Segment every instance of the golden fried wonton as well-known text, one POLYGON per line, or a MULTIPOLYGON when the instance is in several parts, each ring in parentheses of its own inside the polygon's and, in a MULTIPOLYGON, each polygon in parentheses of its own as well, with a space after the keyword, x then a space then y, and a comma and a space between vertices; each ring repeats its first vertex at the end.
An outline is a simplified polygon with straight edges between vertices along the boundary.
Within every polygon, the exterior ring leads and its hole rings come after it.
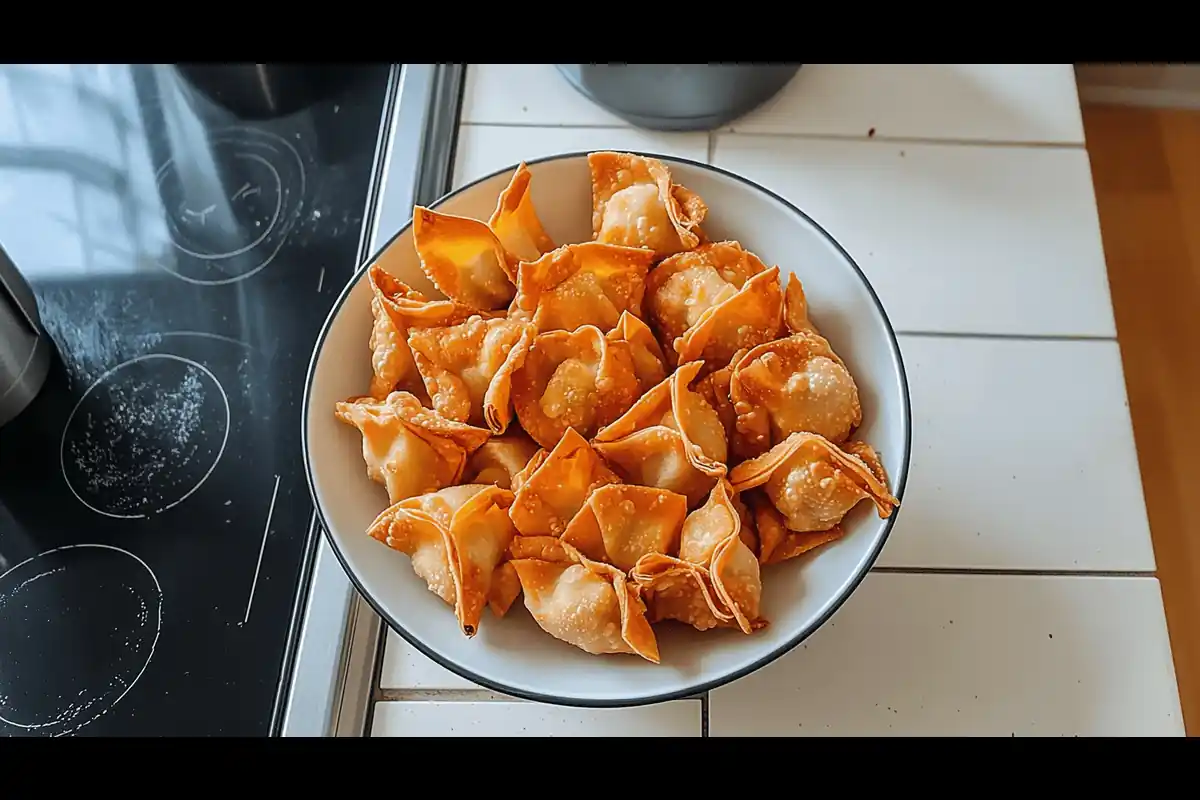
POLYGON ((702 366, 699 361, 681 366, 670 376, 641 397, 626 413, 596 434, 593 443, 594 448, 631 483, 663 489, 687 496, 690 508, 699 504, 718 478, 726 473, 727 446, 724 429, 716 412, 701 395, 689 388, 702 366))
POLYGON ((478 310, 489 311, 505 308, 514 296, 517 264, 517 258, 508 252, 486 223, 470 218, 444 214, 415 205, 413 219, 413 241, 423 269, 430 279, 448 297, 478 310))
POLYGON ((640 314, 645 278, 654 254, 644 249, 592 242, 564 245, 532 262, 519 264, 518 288, 509 314, 515 318, 531 321, 539 332, 558 330, 573 331, 584 325, 594 325, 606 331, 614 327, 624 311, 640 314))
POLYGON ((543 448, 555 448, 567 428, 573 428, 587 438, 630 408, 640 391, 629 346, 625 341, 608 341, 598 328, 588 325, 571 332, 555 331, 536 336, 522 366, 512 377, 511 396, 516 415, 525 431, 543 448))
POLYGON ((702 359, 706 362, 706 372, 726 366, 738 351, 775 339, 781 331, 783 307, 782 294, 779 283, 779 267, 772 267, 751 277, 736 293, 711 306, 701 314, 697 322, 686 330, 673 344, 681 363, 702 359))
POLYGON ((520 261, 535 261, 543 254, 555 249, 555 245, 543 228, 533 203, 530 188, 532 174, 523 161, 515 171, 508 185, 499 196, 497 205, 488 223, 503 247, 520 261))
POLYGON ((874 450, 862 442, 847 443, 842 449, 820 435, 809 433, 793 433, 761 456, 741 463, 731 471, 730 480, 735 490, 739 492, 761 486, 775 509, 782 515, 786 529, 799 532, 826 531, 839 524, 847 513, 862 500, 869 499, 875 503, 880 518, 887 518, 899 503, 888 490, 883 466, 874 450))
MULTIPOLYGON (((492 593, 494 578, 515 532, 506 511, 513 499, 512 493, 493 485, 458 485, 395 503, 379 515, 367 530, 369 536, 409 556, 415 572, 427 581, 431 591, 453 606, 462 630, 469 638, 477 632, 483 608, 492 593)), ((494 598, 502 616, 515 597, 511 584, 503 584, 494 598)))
POLYGON ((356 427, 362 435, 362 451, 369 478, 385 486, 392 503, 449 486, 460 481, 469 455, 479 448, 490 436, 488 431, 442 418, 435 412, 423 407, 417 398, 406 392, 393 392, 384 401, 366 397, 336 403, 335 416, 341 421, 356 427))
POLYGON ((758 455, 795 432, 817 433, 835 444, 845 440, 863 419, 857 386, 845 364, 832 350, 827 340, 815 333, 802 332, 754 347, 735 364, 731 374, 729 391, 737 416, 737 428, 748 440, 752 455, 758 455))
POLYGON ((506 434, 492 437, 469 457, 463 476, 463 483, 494 484, 502 488, 514 491, 513 480, 527 465, 540 448, 519 428, 510 428, 506 434))
POLYGON ((662 489, 624 484, 611 484, 594 490, 560 537, 591 559, 611 564, 625 572, 630 571, 641 556, 651 554, 671 554, 677 551, 679 532, 687 512, 686 497, 662 489))
POLYGON ((573 429, 568 428, 556 446, 550 452, 540 451, 514 480, 516 496, 509 513, 518 531, 525 536, 551 535, 560 537, 592 492, 605 485, 619 483, 619 479, 596 453, 584 438, 573 429))
POLYGON ((792 333, 808 332, 819 335, 819 331, 808 316, 808 308, 806 296, 801 282, 795 274, 790 273, 784 293, 784 322, 787 329, 792 333))
POLYGON ((758 560, 742 536, 743 515, 735 503, 730 485, 724 478, 717 482, 704 505, 690 514, 683 523, 678 559, 662 555, 645 555, 635 566, 632 575, 646 596, 651 620, 674 619, 704 630, 716 627, 735 626, 748 634, 767 625, 760 615, 762 585, 758 560))
POLYGON ((759 488, 746 493, 757 530, 757 546, 759 563, 763 565, 775 564, 796 557, 842 537, 845 529, 839 524, 825 531, 796 532, 788 529, 782 516, 771 503, 770 499, 759 488))
POLYGON ((734 240, 701 245, 695 250, 674 255, 660 262, 646 277, 645 302, 650 318, 658 331, 663 349, 671 356, 675 355, 675 342, 690 328, 697 324, 707 310, 733 297, 750 278, 768 270, 762 261, 734 240))
POLYGON ((640 318, 625 310, 621 315, 616 325, 605 337, 612 341, 624 341, 629 345, 636 375, 642 392, 648 391, 667 377, 664 355, 651 330, 640 318))
POLYGON ((521 592, 519 576, 510 561, 506 561, 497 567, 493 574, 491 589, 488 598, 488 607, 497 618, 502 618, 507 612, 521 592))
MULTIPOLYGON (((407 341, 408 332, 417 328, 452 325, 464 320, 477 312, 456 302, 447 300, 429 300, 423 294, 400 281, 377 263, 368 268, 368 278, 372 291, 371 305, 373 324, 368 344, 372 354, 372 379, 369 394, 376 399, 385 399, 394 389, 422 393, 424 389, 407 341)), ((386 250, 379 260, 385 260, 386 250)))
POLYGON ((695 248, 701 242, 696 230, 709 210, 700 196, 673 182, 668 168, 659 160, 626 153, 595 152, 588 155, 593 195, 593 232, 595 241, 649 249, 660 257, 695 248))
POLYGON ((658 645, 636 586, 627 580, 625 574, 615 567, 589 559, 570 545, 551 537, 517 537, 513 543, 511 563, 518 574, 526 606, 539 626, 553 637, 593 654, 636 654, 654 663, 659 663, 658 645))
POLYGON ((445 418, 474 425, 486 425, 493 433, 500 434, 506 430, 512 418, 510 395, 512 376, 524 361, 534 337, 532 326, 507 318, 486 319, 475 316, 452 327, 426 328, 409 332, 408 343, 434 409, 445 418))

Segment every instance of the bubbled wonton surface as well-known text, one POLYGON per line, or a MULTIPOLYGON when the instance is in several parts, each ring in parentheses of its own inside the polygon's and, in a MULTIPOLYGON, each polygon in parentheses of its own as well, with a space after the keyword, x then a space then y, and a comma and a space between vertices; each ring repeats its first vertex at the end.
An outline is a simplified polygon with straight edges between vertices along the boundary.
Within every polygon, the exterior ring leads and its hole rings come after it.
POLYGON ((446 625, 457 624, 467 638, 522 606, 545 634, 591 654, 622 654, 660 663, 657 626, 674 625, 702 637, 753 635, 769 625, 773 610, 763 591, 777 565, 844 537, 843 520, 860 503, 886 519, 898 505, 878 454, 860 435, 873 396, 861 392, 850 367, 812 321, 801 278, 806 265, 767 263, 738 240, 710 241, 699 226, 722 213, 673 179, 667 164, 638 154, 599 152, 588 155, 592 189, 591 241, 556 242, 546 233, 534 204, 533 174, 521 163, 486 221, 414 208, 413 243, 424 273, 445 297, 428 297, 387 272, 387 251, 368 269, 374 324, 361 357, 370 359, 372 379, 359 396, 336 403, 335 415, 361 435, 364 476, 383 487, 367 536, 408 557, 417 578, 446 603, 446 625))

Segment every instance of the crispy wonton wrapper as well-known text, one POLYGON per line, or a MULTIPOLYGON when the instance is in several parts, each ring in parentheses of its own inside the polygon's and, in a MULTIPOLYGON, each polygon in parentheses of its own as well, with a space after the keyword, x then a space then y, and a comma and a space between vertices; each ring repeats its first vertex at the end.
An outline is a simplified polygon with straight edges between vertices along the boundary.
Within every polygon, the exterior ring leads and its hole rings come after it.
POLYGON ((761 450, 755 451, 746 437, 741 434, 737 425, 737 415, 731 398, 730 387, 733 367, 749 350, 742 349, 735 354, 729 365, 709 373, 696 381, 692 388, 698 393, 714 408, 726 433, 730 463, 736 463, 759 454, 761 450))
POLYGON ((707 206, 699 195, 672 181, 668 168, 659 160, 626 153, 594 152, 587 155, 592 181, 594 239, 599 242, 646 248, 661 257, 695 248, 701 243, 696 229, 707 214, 707 206))
POLYGON ((544 450, 535 455, 523 471, 514 477, 515 499, 509 513, 518 531, 525 536, 561 536, 591 494, 600 487, 620 482, 618 476, 613 473, 582 436, 569 427, 556 446, 548 453, 544 450))
POLYGON ((779 267, 773 267, 752 277, 734 294, 710 307, 701 314, 697 322, 672 344, 681 363, 702 359, 706 362, 706 372, 726 366, 739 350, 773 340, 781 333, 783 308, 782 293, 779 283, 779 267))
POLYGON ((571 332, 555 331, 536 336, 523 365, 513 376, 511 394, 515 412, 522 426, 539 445, 548 449, 556 446, 568 428, 574 428, 587 439, 630 408, 640 391, 629 346, 625 341, 608 341, 598 328, 588 325, 571 332))
POLYGON ((636 485, 613 484, 594 489, 560 538, 591 559, 611 564, 628 573, 642 556, 652 554, 671 554, 677 551, 679 533, 687 512, 687 498, 666 490, 636 485))
POLYGON ((523 161, 515 171, 508 185, 499 196, 497 204, 488 224, 506 251, 521 261, 535 261, 543 254, 555 250, 555 245, 543 228, 533 203, 530 188, 532 174, 523 161))
POLYGON ((759 488, 745 493, 757 528, 758 558, 761 565, 776 564, 801 555, 844 536, 844 528, 839 524, 825 531, 798 532, 787 529, 782 516, 775 508, 768 497, 759 488))
POLYGON ((507 251, 488 225, 478 220, 441 213, 416 205, 413 214, 413 241, 423 269, 430 279, 447 297, 476 309, 487 311, 502 309, 513 299, 518 259, 507 251))
POLYGON ((573 331, 583 325, 594 325, 604 331, 613 328, 624 311, 640 314, 646 276, 654 255, 645 249, 593 242, 563 245, 532 262, 519 264, 516 296, 509 314, 515 318, 530 321, 539 332, 558 330, 573 331))
POLYGON ((533 340, 534 333, 532 327, 520 321, 503 318, 487 319, 476 316, 451 327, 427 328, 409 331, 408 343, 434 409, 445 418, 478 426, 484 425, 497 435, 505 432, 513 416, 510 396, 512 376, 523 363, 533 340))
POLYGON ((748 441, 752 455, 759 455, 794 432, 816 433, 835 443, 844 442, 863 419, 857 386, 845 363, 834 353, 827 340, 815 333, 801 332, 753 347, 735 364, 731 373, 729 391, 737 416, 737 429, 748 441))
POLYGON ((518 487, 514 485, 514 478, 526 468, 530 461, 539 450, 538 446, 519 428, 510 428, 505 435, 495 436, 482 445, 468 460, 463 477, 463 483, 493 484, 515 492, 518 487))
POLYGON ((734 240, 702 245, 693 251, 680 253, 663 260, 647 276, 644 302, 651 320, 658 331, 663 348, 671 357, 675 355, 674 342, 700 321, 706 310, 733 297, 752 276, 765 272, 767 268, 759 258, 734 240))
MULTIPOLYGON (((453 325, 466 319, 477 312, 456 302, 447 300, 430 300, 418 291, 398 280, 378 263, 368 268, 368 278, 372 291, 371 305, 373 324, 368 344, 372 353, 372 379, 369 394, 376 399, 385 399, 392 391, 400 390, 423 393, 424 388, 407 341, 409 330, 427 327, 453 325)), ((386 260, 390 248, 379 257, 381 262, 386 260)))
POLYGON ((611 341, 624 341, 629 345, 635 371, 642 393, 648 391, 667 377, 664 354, 650 329, 640 318, 625 310, 621 315, 616 326, 605 336, 611 341))
POLYGON ((445 419, 423 406, 417 398, 406 392, 393 392, 383 401, 365 397, 336 403, 335 416, 341 421, 356 427, 362 435, 362 451, 369 478, 385 486, 392 503, 449 486, 460 481, 469 455, 479 448, 490 436, 488 431, 445 419))
POLYGON ((504 616, 521 593, 521 587, 518 574, 510 561, 506 561, 497 567, 493 574, 491 589, 488 596, 488 606, 495 617, 500 618, 504 616))
POLYGON ((703 366, 699 361, 679 366, 675 372, 640 398, 624 415, 597 433, 593 441, 594 448, 631 483, 663 489, 687 496, 690 508, 701 503, 719 477, 726 473, 727 446, 724 430, 716 411, 697 393, 688 387, 703 366))
POLYGON ((848 443, 842 448, 817 434, 796 432, 759 457, 743 462, 733 469, 730 479, 735 490, 739 492, 761 486, 789 530, 800 532, 827 531, 839 524, 847 513, 862 500, 869 499, 875 503, 880 518, 887 518, 900 502, 889 492, 883 466, 874 450, 863 442, 848 443))
POLYGON ((807 332, 819 335, 819 331, 808 315, 808 308, 806 296, 801 282, 795 274, 790 273, 784 293, 784 322, 787 330, 793 333, 807 332))
MULTIPOLYGON (((431 591, 453 606, 462 631, 470 638, 477 632, 483 608, 492 595, 495 575, 503 560, 515 532, 506 511, 513 499, 512 493, 493 485, 460 485, 400 501, 382 512, 367 530, 369 536, 410 557, 414 571, 427 582, 431 591)), ((494 598, 502 616, 516 596, 502 575, 494 598)))
POLYGON ((758 560, 741 533, 745 519, 735 500, 729 483, 723 478, 717 482, 704 505, 691 513, 683 523, 678 559, 663 555, 645 555, 634 567, 632 577, 642 588, 647 599, 651 621, 674 619, 701 629, 735 626, 748 634, 767 626, 760 613, 762 584, 758 560))
POLYGON ((518 537, 512 541, 510 562, 518 574, 526 606, 539 626, 553 637, 593 654, 636 654, 654 663, 659 663, 658 645, 636 586, 616 567, 588 559, 572 546, 552 537, 518 537))

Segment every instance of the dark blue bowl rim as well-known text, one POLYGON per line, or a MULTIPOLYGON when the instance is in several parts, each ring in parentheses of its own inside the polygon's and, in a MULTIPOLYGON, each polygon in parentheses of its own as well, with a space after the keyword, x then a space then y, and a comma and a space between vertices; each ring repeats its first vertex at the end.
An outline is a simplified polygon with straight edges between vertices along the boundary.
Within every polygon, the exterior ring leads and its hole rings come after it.
MULTIPOLYGON (((890 536, 900 510, 899 505, 888 518, 873 550, 846 587, 823 614, 787 641, 751 664, 722 676, 669 692, 632 698, 606 699, 567 697, 524 690, 482 677, 433 651, 382 608, 352 570, 331 533, 317 496, 307 435, 311 392, 316 366, 328 332, 347 299, 366 271, 393 242, 412 226, 411 219, 359 266, 336 300, 316 341, 307 374, 302 407, 301 434, 305 470, 317 519, 333 552, 358 592, 391 629, 422 654, 449 671, 482 687, 513 697, 560 706, 590 708, 635 707, 694 697, 729 684, 772 663, 802 643, 833 617, 869 573, 890 536)), ((809 215, 783 197, 751 180, 716 166, 673 155, 623 149, 621 151, 713 172, 746 185, 774 199, 810 225, 828 241, 853 269, 862 282, 884 323, 900 378, 904 423, 904 449, 897 482, 892 493, 902 503, 910 466, 912 446, 912 420, 909 385, 897 335, 884 307, 863 271, 840 243, 809 215)), ((434 208, 482 183, 515 169, 518 163, 491 172, 447 193, 428 207, 434 208)), ((527 166, 555 161, 585 158, 593 150, 554 154, 524 161, 527 166)))

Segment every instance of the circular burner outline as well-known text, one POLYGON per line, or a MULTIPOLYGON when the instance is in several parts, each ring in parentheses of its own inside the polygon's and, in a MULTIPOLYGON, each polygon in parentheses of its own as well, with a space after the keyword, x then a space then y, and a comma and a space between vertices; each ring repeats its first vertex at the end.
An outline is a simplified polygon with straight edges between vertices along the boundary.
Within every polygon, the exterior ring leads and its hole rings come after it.
MULTIPOLYGON (((169 215, 165 218, 171 235, 171 242, 174 247, 185 254, 202 260, 213 261, 225 260, 246 253, 261 244, 275 229, 279 222, 282 213, 285 190, 280 173, 268 160, 257 154, 251 153, 233 153, 234 158, 259 162, 270 171, 278 187, 275 207, 268 225, 258 237, 251 242, 235 250, 222 253, 202 253, 191 249, 181 244, 176 234, 179 228, 179 222, 169 215)), ((161 166, 156 183, 160 186, 167 173, 167 168, 175 164, 174 157, 161 166)))
POLYGON ((223 439, 211 466, 194 486, 179 498, 152 513, 158 514, 164 512, 183 502, 204 484, 220 462, 227 444, 231 422, 231 415, 228 397, 219 380, 207 367, 191 359, 167 353, 149 353, 132 358, 109 369, 93 382, 76 403, 65 423, 60 441, 60 470, 69 489, 79 502, 94 512, 106 517, 117 519, 148 519, 150 514, 117 514, 99 509, 87 502, 76 490, 67 476, 65 450, 70 423, 88 396, 109 377, 118 371, 134 363, 159 358, 177 361, 196 368, 209 377, 220 393, 225 412, 225 422, 223 439))
MULTIPOLYGON (((105 708, 84 721, 67 730, 54 734, 57 737, 73 733, 98 719, 116 707, 120 702, 138 682, 151 662, 161 635, 164 597, 163 591, 155 573, 143 559, 130 551, 112 545, 96 543, 84 543, 64 545, 39 553, 24 560, 0 574, 0 586, 7 576, 24 566, 39 559, 63 551, 85 548, 95 548, 113 551, 133 559, 148 573, 158 594, 158 605, 155 632, 150 644, 150 649, 140 670, 119 695, 105 708)), ((58 721, 39 723, 22 723, 11 720, 0 714, 0 721, 10 726, 26 730, 37 730, 57 725, 58 721)))
MULTIPOLYGON (((284 138, 274 133, 244 126, 234 126, 213 131, 210 143, 214 148, 219 144, 226 144, 247 146, 281 144, 294 159, 299 180, 295 217, 299 219, 299 213, 302 209, 307 191, 307 177, 303 159, 296 147, 284 138), (265 141, 255 142, 255 137, 260 137, 265 141)), ((219 279, 200 279, 185 275, 165 265, 156 258, 155 263, 166 272, 190 284, 207 286, 226 285, 247 279, 267 267, 282 248, 287 239, 287 230, 259 265, 242 274, 219 279)), ((168 169, 177 163, 173 155, 156 170, 156 186, 160 185, 168 169)), ((215 257, 193 254, 178 245, 174 235, 169 235, 172 246, 187 254, 211 261, 233 256, 229 254, 215 257)), ((247 248, 237 251, 234 255, 243 253, 261 243, 273 230, 269 227, 267 232, 247 248)), ((279 200, 281 212, 285 189, 280 178, 279 200)), ((278 170, 265 159, 256 156, 268 164, 275 176, 279 177, 278 170)), ((169 229, 175 227, 169 215, 167 221, 169 229)), ((285 220, 284 225, 290 224, 285 220)))

